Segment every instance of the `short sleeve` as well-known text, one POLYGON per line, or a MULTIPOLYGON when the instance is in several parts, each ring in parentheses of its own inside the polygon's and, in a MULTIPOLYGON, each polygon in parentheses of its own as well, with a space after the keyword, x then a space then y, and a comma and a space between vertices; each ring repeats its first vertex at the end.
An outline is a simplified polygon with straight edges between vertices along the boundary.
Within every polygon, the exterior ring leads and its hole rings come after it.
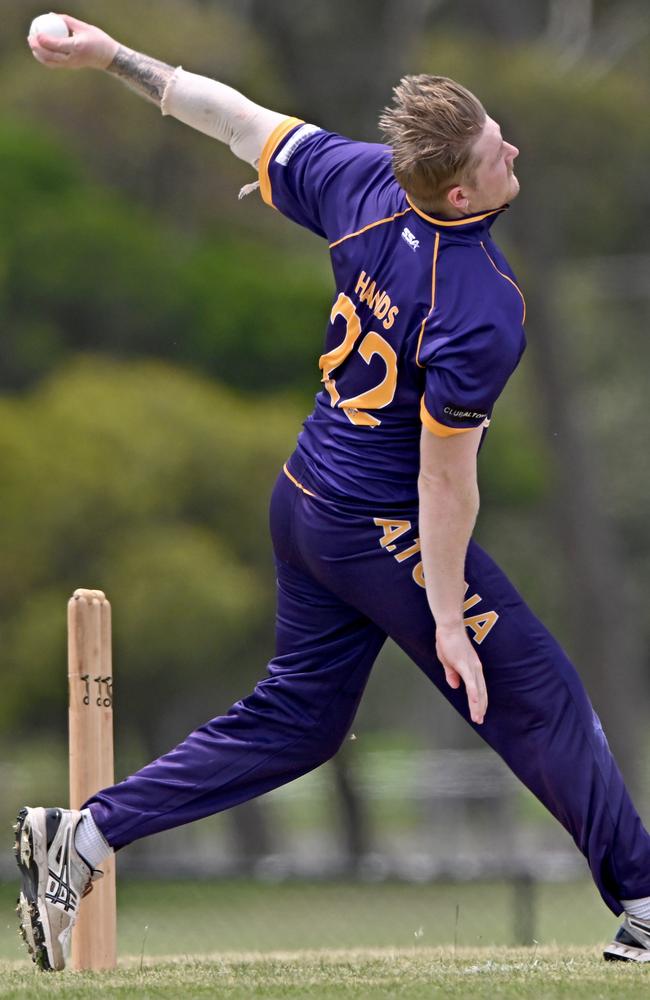
POLYGON ((494 405, 518 362, 522 350, 514 350, 504 331, 488 323, 464 333, 441 338, 431 343, 425 374, 425 389, 421 405, 421 418, 424 425, 437 436, 449 436, 480 427, 490 419, 494 405))
POLYGON ((374 220, 395 211, 401 190, 393 175, 389 148, 380 144, 357 142, 295 119, 288 119, 279 125, 266 143, 259 164, 260 186, 264 201, 292 220, 333 242, 374 220))

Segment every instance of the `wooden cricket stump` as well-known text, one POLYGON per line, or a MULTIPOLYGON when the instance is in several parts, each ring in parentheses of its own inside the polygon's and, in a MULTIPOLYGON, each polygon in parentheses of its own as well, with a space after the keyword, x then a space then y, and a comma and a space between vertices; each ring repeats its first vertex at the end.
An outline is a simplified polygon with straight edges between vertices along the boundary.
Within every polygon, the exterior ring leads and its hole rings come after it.
MULTIPOLYGON (((77 809, 95 792, 114 783, 111 627, 111 606, 102 591, 78 589, 68 603, 69 751, 70 808, 77 809)), ((92 892, 82 901, 78 919, 72 935, 71 967, 77 970, 93 970, 110 969, 116 967, 116 900, 115 859, 111 857, 101 865, 105 877, 93 884, 92 892)))

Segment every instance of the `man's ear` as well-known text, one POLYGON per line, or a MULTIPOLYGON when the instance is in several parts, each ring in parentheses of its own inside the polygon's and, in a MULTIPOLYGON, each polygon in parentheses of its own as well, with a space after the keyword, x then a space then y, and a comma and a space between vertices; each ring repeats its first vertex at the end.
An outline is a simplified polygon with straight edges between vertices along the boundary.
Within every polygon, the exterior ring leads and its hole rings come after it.
POLYGON ((469 210, 469 200, 463 187, 456 185, 447 192, 447 199, 453 209, 459 212, 466 214, 469 210))

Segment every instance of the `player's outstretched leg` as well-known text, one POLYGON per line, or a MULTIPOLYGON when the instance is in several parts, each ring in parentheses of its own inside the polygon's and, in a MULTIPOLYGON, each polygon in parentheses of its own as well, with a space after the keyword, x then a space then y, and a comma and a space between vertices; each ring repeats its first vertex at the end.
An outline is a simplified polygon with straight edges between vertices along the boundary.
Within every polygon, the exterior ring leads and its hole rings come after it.
MULTIPOLYGON (((167 754, 115 786, 97 792, 79 815, 57 810, 26 810, 17 823, 17 855, 24 882, 19 906, 27 945, 44 968, 61 969, 65 962, 65 945, 80 897, 92 873, 110 851, 148 835, 205 817, 257 796, 312 770, 335 753, 349 730, 370 671, 385 638, 384 632, 360 613, 337 598, 282 552, 277 552, 278 604, 275 657, 269 663, 268 674, 248 697, 234 705, 227 714, 208 721, 167 754), (65 879, 57 850, 63 842, 73 862, 73 876, 65 879), (64 882, 74 893, 65 906, 64 882)), ((292 486, 288 504, 275 505, 275 512, 289 516, 294 497, 292 486)))
POLYGON ((314 769, 334 755, 348 732, 372 666, 385 638, 383 632, 295 568, 277 559, 278 605, 276 656, 269 662, 268 673, 250 695, 235 704, 225 715, 214 718, 186 737, 181 744, 118 784, 95 794, 86 804, 105 838, 115 850, 141 838, 211 815, 265 793, 314 769))
POLYGON ((65 966, 69 952, 71 932, 77 917, 81 898, 90 890, 92 882, 101 877, 102 873, 88 865, 76 849, 74 835, 82 815, 79 811, 24 807, 20 812, 14 828, 16 860, 22 877, 22 886, 17 905, 22 934, 35 963, 45 971, 61 971, 65 966))

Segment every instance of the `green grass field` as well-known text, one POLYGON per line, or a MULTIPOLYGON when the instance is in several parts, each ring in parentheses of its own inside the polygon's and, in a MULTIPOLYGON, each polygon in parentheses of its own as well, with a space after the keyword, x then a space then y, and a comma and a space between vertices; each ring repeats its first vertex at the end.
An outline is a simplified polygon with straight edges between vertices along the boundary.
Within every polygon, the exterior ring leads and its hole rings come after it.
POLYGON ((604 963, 587 949, 480 949, 410 949, 294 951, 264 954, 229 954, 142 962, 137 958, 122 960, 119 971, 100 974, 67 973, 46 975, 33 972, 23 964, 0 963, 0 998, 64 997, 75 1000, 98 997, 179 998, 222 997, 231 1000, 311 1000, 340 1000, 347 997, 362 1000, 427 1000, 447 998, 462 1000, 607 1000, 636 1000, 648 994, 650 970, 643 967, 604 963))
POLYGON ((173 882, 120 880, 119 888, 119 970, 104 974, 41 974, 26 960, 18 939, 13 911, 16 887, 0 884, 0 998, 60 996, 68 998, 113 997, 223 997, 241 1000, 280 998, 441 998, 508 998, 616 1000, 650 995, 650 969, 602 962, 600 951, 617 926, 587 882, 538 886, 534 899, 536 946, 514 948, 517 932, 513 887, 507 883, 411 884, 298 883, 264 884, 241 881, 173 882))

